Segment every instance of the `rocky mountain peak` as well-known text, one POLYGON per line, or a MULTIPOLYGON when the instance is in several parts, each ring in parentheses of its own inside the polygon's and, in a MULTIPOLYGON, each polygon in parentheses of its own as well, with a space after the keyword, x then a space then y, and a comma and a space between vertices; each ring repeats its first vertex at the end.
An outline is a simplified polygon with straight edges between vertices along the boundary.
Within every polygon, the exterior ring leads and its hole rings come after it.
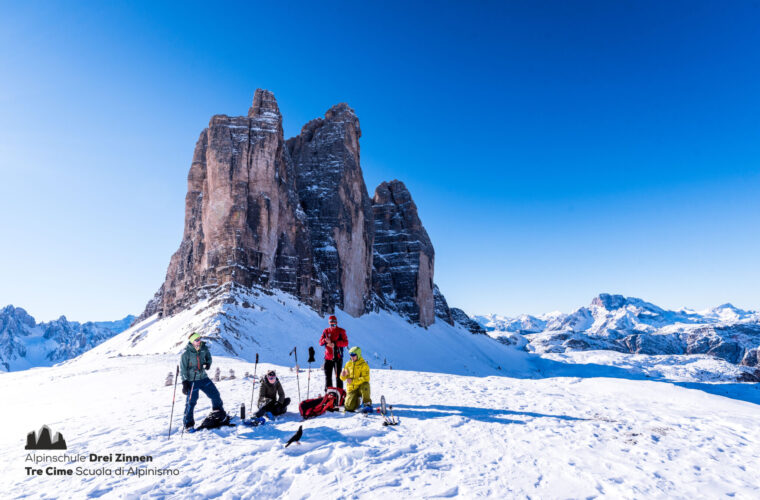
POLYGON ((373 287, 376 295, 385 308, 395 310, 424 326, 432 324, 435 320, 436 313, 433 278, 434 270, 434 251, 432 243, 419 217, 417 208, 403 182, 396 180, 381 183, 376 189, 373 199, 373 207, 375 226, 373 278, 373 287))
POLYGON ((22 325, 28 327, 35 327, 35 319, 27 313, 23 308, 15 307, 12 305, 8 305, 1 309, 0 310, 0 332, 1 332, 11 327, 11 325, 22 325))
POLYGON ((601 293, 596 297, 592 300, 591 305, 603 308, 607 310, 613 310, 621 308, 626 306, 628 302, 625 296, 615 294, 601 293))
POLYGON ((325 120, 329 122, 342 122, 350 125, 354 128, 357 138, 362 136, 358 118, 352 108, 345 103, 339 103, 330 108, 325 114, 325 120))
POLYGON ((273 93, 267 90, 261 89, 257 89, 255 92, 252 104, 248 112, 248 118, 262 119, 280 124, 282 119, 277 102, 273 93))
POLYGON ((399 313, 424 327, 432 324, 437 316, 450 323, 454 322, 443 295, 434 291, 433 272, 434 250, 406 185, 397 180, 379 185, 374 204, 367 191, 360 163, 360 122, 353 109, 345 103, 335 104, 322 117, 309 121, 298 136, 284 141, 281 115, 273 93, 258 88, 246 117, 215 116, 199 137, 188 177, 183 243, 170 261, 165 281, 138 321, 154 314, 170 315, 185 309, 226 284, 286 291, 321 313, 333 312, 337 307, 355 318, 379 306, 399 313))

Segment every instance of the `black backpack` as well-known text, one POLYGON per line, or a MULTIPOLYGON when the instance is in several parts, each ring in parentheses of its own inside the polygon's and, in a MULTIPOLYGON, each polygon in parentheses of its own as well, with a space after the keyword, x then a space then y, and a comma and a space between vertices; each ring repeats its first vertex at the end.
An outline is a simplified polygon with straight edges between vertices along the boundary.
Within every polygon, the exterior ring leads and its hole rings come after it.
POLYGON ((234 426, 230 422, 230 416, 223 410, 213 410, 203 421, 197 430, 206 429, 212 429, 221 427, 226 426, 234 426))

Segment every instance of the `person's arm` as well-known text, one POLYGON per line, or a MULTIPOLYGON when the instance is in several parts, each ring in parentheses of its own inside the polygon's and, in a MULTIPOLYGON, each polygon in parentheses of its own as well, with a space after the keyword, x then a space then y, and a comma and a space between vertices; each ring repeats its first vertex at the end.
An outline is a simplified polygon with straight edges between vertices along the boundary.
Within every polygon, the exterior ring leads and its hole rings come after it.
POLYGON ((277 387, 278 401, 281 401, 285 399, 285 394, 282 385, 278 378, 276 389, 277 387))
POLYGON ((259 408, 263 407, 268 401, 268 397, 267 399, 265 392, 264 394, 264 387, 263 380, 262 380, 259 385, 259 392, 257 400, 257 404, 258 408, 259 408))
POLYGON ((212 363, 212 356, 210 352, 207 347, 206 351, 206 355, 207 361, 204 366, 205 370, 209 370, 212 363))
POLYGON ((349 365, 353 363, 350 360, 343 369, 340 374, 340 378, 344 381, 348 379, 349 371, 349 365))
POLYGON ((183 351, 183 353, 180 360, 180 371, 181 377, 183 382, 189 380, 188 367, 188 362, 186 354, 185 356, 186 351, 183 351))
POLYGON ((339 336, 335 346, 343 348, 348 346, 348 342, 347 337, 345 330, 341 330, 339 336))
POLYGON ((323 331, 319 343, 319 345, 324 346, 326 343, 327 342, 326 338, 325 331, 323 331))

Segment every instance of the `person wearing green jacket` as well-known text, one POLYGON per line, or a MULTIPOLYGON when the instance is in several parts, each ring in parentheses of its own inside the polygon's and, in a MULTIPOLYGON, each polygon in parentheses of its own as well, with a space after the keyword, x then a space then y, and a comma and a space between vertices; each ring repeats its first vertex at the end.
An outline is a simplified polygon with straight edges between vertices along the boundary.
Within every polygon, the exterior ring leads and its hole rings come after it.
POLYGON ((354 411, 358 408, 360 398, 363 404, 363 411, 372 412, 372 406, 370 388, 370 371, 369 366, 365 360, 361 357, 361 350, 358 346, 354 346, 349 350, 350 360, 343 369, 340 376, 341 379, 347 382, 347 394, 345 402, 345 410, 350 412, 354 411))
POLYGON ((199 395, 199 391, 203 391, 211 400, 213 410, 219 410, 224 411, 222 399, 218 390, 206 372, 211 367, 212 357, 208 348, 201 339, 201 335, 193 332, 189 337, 189 341, 181 357, 180 364, 180 371, 182 378, 182 393, 187 395, 183 423, 186 429, 194 429, 194 411, 199 395))

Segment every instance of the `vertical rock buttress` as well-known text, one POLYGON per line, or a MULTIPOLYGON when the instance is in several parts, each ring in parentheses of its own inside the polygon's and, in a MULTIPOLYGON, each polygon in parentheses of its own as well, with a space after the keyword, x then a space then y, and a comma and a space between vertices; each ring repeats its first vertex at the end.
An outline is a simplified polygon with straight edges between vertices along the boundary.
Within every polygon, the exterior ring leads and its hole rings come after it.
POLYGON ((373 212, 360 165, 359 139, 361 135, 359 121, 352 109, 346 104, 338 104, 327 111, 324 118, 318 118, 306 124, 299 135, 286 142, 295 167, 299 200, 305 214, 312 245, 315 268, 323 287, 323 309, 331 312, 336 306, 353 316, 360 316, 369 310, 371 295, 373 228, 373 212))

